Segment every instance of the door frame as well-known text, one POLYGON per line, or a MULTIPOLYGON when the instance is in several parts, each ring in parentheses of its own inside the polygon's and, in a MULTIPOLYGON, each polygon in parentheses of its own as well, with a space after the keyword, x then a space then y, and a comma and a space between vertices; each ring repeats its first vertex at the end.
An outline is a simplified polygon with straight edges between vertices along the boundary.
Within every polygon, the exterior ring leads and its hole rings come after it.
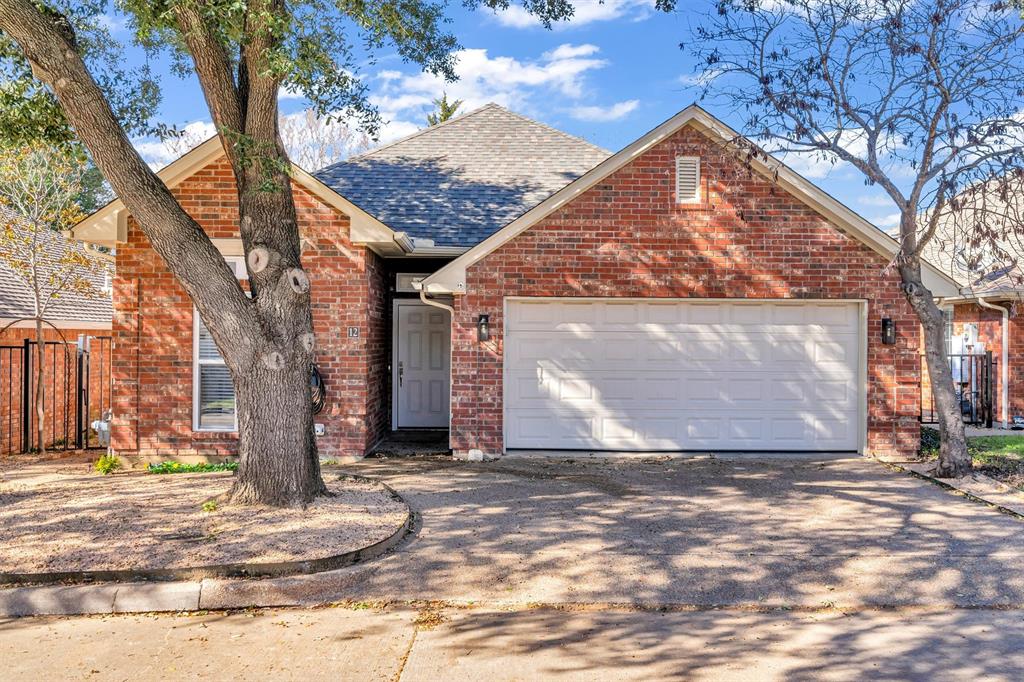
MULTIPOLYGON (((869 300, 862 298, 754 298, 732 297, 668 297, 604 296, 512 296, 504 296, 502 303, 502 344, 508 338, 509 305, 517 301, 540 300, 558 302, 585 301, 598 302, 612 301, 621 302, 629 301, 638 302, 656 301, 660 302, 697 303, 715 302, 724 303, 743 301, 765 303, 813 304, 818 303, 831 303, 856 304, 858 308, 859 338, 858 357, 856 365, 859 374, 857 407, 858 437, 857 454, 863 456, 868 445, 868 408, 867 404, 868 380, 868 314, 869 300)), ((507 413, 508 405, 505 392, 508 385, 507 368, 503 350, 501 358, 502 364, 501 380, 502 414, 502 455, 507 454, 507 413)))
MULTIPOLYGON (((436 308, 423 303, 420 299, 409 298, 395 298, 392 303, 392 317, 391 376, 391 431, 399 430, 398 419, 399 391, 398 372, 400 334, 399 329, 399 308, 403 306, 417 306, 427 309, 436 308)), ((452 343, 451 336, 449 332, 449 346, 448 350, 449 366, 448 374, 449 387, 448 396, 449 400, 447 426, 438 428, 450 428, 451 418, 451 390, 452 386, 451 373, 451 359, 452 343)), ((434 427, 403 427, 407 428, 422 428, 429 429, 434 427)), ((452 316, 449 312, 449 327, 451 323, 452 316)))

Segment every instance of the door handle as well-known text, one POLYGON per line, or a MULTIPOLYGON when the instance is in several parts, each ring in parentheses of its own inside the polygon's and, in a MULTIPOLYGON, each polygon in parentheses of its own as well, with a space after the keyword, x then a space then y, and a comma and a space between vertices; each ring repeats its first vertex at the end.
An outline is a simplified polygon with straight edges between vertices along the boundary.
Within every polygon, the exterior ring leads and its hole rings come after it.
POLYGON ((401 387, 403 383, 404 365, 402 361, 399 361, 398 366, 398 372, 399 386, 401 387))

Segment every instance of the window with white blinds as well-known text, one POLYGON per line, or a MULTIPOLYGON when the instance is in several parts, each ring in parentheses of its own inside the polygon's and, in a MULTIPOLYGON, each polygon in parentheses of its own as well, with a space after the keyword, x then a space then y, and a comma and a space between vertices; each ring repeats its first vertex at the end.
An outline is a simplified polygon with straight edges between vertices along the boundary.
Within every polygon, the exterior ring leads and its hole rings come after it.
MULTIPOLYGON (((237 425, 234 389, 228 369, 211 335, 194 308, 193 352, 194 368, 193 383, 194 387, 193 428, 198 431, 237 431, 237 425)), ((244 257, 229 256, 224 258, 236 273, 245 273, 244 257)))
POLYGON ((681 203, 697 203, 701 201, 700 191, 701 187, 700 168, 700 157, 684 156, 676 157, 676 202, 681 203))

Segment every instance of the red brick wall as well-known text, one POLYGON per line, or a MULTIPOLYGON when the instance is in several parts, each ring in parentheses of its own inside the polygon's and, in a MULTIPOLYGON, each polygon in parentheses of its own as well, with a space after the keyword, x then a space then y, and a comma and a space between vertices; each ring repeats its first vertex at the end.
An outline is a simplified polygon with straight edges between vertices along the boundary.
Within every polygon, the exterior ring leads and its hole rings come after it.
MULTIPOLYGON (((120 453, 163 456, 234 455, 237 439, 235 433, 201 432, 192 430, 193 363, 192 356, 193 307, 189 298, 158 257, 134 222, 130 220, 127 244, 118 245, 115 287, 115 335, 113 448, 120 453)), ((325 424, 325 435, 317 439, 322 457, 362 455, 378 436, 367 424, 376 424, 384 407, 372 389, 374 375, 386 371, 375 365, 382 323, 376 316, 383 290, 377 286, 380 259, 367 249, 350 244, 348 217, 329 207, 296 183, 293 187, 303 245, 303 264, 310 277, 318 364, 327 386, 327 404, 315 421, 325 424), (349 327, 358 329, 358 337, 348 337, 349 327)), ((229 164, 219 158, 173 190, 183 207, 200 222, 211 238, 237 238, 237 195, 229 164)))
POLYGON ((453 392, 451 445, 458 454, 477 447, 490 455, 502 452, 502 363, 503 297, 516 296, 677 297, 866 299, 868 304, 868 454, 880 456, 910 455, 918 449, 918 324, 899 290, 897 274, 884 274, 886 260, 763 178, 749 176, 719 147, 692 128, 684 128, 467 270, 467 295, 456 297, 456 314, 453 326, 453 392), (704 185, 701 205, 679 205, 674 202, 674 171, 676 155, 700 155, 704 185), (895 346, 880 345, 880 319, 885 316, 895 319, 899 337, 895 346), (481 312, 491 315, 492 338, 483 345, 476 340, 475 319, 481 312))
MULTIPOLYGON (((67 343, 67 352, 59 345, 47 345, 44 360, 44 398, 47 415, 44 425, 44 437, 47 447, 73 447, 75 438, 77 361, 77 342, 79 335, 109 337, 110 331, 93 329, 61 329, 60 333, 49 327, 44 327, 43 333, 45 342, 67 343)), ((23 416, 22 393, 22 364, 24 339, 36 339, 34 329, 19 327, 0 332, 0 382, 0 455, 18 452, 22 449, 21 425, 23 416)), ((104 408, 109 407, 110 355, 109 341, 92 343, 93 366, 89 376, 91 397, 87 423, 99 418, 104 408)), ((34 375, 30 380, 29 411, 34 400, 35 382, 34 375)), ((30 448, 35 446, 35 426, 31 425, 30 448)), ((33 345, 31 362, 36 363, 35 349, 33 345)))
MULTIPOLYGON (((972 323, 977 325, 979 340, 985 343, 985 350, 991 350, 995 361, 994 370, 994 389, 995 419, 1001 421, 1003 417, 1001 408, 1002 382, 1001 361, 1002 345, 1001 312, 969 303, 954 306, 954 334, 962 333, 965 324, 972 323)), ((998 305, 1010 307, 1008 337, 1009 335, 1008 361, 1009 371, 1009 412, 1007 420, 1016 415, 1024 415, 1024 312, 1013 302, 999 302, 998 305)))

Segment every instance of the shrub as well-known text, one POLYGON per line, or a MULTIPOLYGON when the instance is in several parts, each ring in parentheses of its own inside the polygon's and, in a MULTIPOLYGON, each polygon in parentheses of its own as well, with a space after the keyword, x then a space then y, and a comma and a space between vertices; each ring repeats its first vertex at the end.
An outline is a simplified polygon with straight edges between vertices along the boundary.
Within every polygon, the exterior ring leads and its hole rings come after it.
POLYGON ((218 505, 216 501, 211 499, 203 502, 202 507, 203 512, 211 513, 217 510, 218 505))
POLYGON ((108 475, 121 468, 121 463, 118 457, 112 454, 104 454, 94 463, 94 471, 103 475, 108 475))
POLYGON ((237 462, 201 463, 185 463, 170 461, 156 463, 152 463, 148 465, 147 472, 153 474, 199 473, 226 471, 236 471, 238 466, 237 462))

